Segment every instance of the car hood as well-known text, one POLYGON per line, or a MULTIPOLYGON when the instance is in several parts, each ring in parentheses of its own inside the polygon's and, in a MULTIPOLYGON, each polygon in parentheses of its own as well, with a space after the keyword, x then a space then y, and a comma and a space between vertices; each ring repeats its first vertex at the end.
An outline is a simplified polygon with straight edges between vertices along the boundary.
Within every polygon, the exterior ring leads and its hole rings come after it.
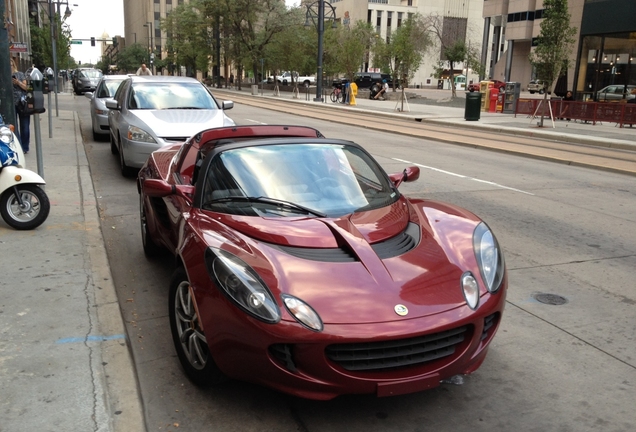
POLYGON ((158 137, 169 137, 174 136, 181 137, 194 135, 204 129, 225 126, 231 126, 235 124, 230 118, 226 116, 223 110, 183 109, 171 109, 167 110, 138 110, 130 111, 139 121, 143 123, 158 137))
MULTIPOLYGON (((369 323, 411 319, 436 314, 466 305, 460 286, 460 278, 464 272, 471 271, 479 278, 472 243, 472 234, 479 221, 475 216, 461 209, 435 202, 410 202, 402 199, 387 208, 354 214, 336 219, 301 218, 293 220, 218 216, 210 220, 211 224, 223 223, 232 232, 239 232, 244 240, 236 243, 237 249, 232 251, 257 270, 276 298, 284 293, 294 295, 307 303, 318 313, 325 324, 369 323), (402 237, 409 226, 415 226, 414 245, 404 246, 402 237), (395 308, 399 305, 406 306, 408 313, 404 316, 398 316, 395 308)), ((201 227, 208 244, 218 243, 218 227, 207 231, 205 222, 201 227)), ((284 319, 293 319, 287 314, 284 319)))

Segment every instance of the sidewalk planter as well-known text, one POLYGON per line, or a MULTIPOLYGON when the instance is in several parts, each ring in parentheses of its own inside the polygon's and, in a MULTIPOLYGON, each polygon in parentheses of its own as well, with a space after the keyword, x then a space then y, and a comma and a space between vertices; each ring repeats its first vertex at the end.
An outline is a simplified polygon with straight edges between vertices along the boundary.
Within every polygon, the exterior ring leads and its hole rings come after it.
POLYGON ((481 105, 482 97, 482 93, 478 92, 466 92, 465 117, 465 121, 478 121, 480 118, 481 105))

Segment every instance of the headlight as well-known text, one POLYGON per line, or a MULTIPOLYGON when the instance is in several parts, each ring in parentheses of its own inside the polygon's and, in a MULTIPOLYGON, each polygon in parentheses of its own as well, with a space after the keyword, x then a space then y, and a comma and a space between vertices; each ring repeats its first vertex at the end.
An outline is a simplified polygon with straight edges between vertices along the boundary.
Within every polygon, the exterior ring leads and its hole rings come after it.
POLYGON ((4 127, 0 127, 0 140, 6 144, 12 143, 11 142, 13 138, 13 135, 9 127, 3 126, 4 127))
POLYGON ((473 235, 473 245, 475 254, 482 278, 486 285, 487 290, 491 293, 495 293, 499 289, 503 279, 504 271, 504 262, 503 255, 500 250, 496 239, 486 224, 482 222, 476 228, 473 235))
POLYGON ((462 275, 461 280, 461 285, 464 296, 469 307, 474 310, 477 308, 479 301, 479 287, 477 282, 471 272, 467 272, 462 275))
POLYGON ((127 136, 129 140, 133 141, 151 143, 156 143, 155 139, 149 134, 144 130, 134 126, 129 126, 127 136))
POLYGON ((323 331, 323 324, 319 316, 311 307, 301 300, 295 297, 288 295, 282 295, 283 300, 289 312, 302 324, 312 330, 317 331, 323 331))
POLYGON ((205 261, 207 270, 210 276, 229 298, 235 302, 244 311, 258 319, 268 323, 279 323, 281 316, 277 305, 265 284, 251 267, 237 257, 223 250, 212 248, 208 248, 205 253, 205 261))

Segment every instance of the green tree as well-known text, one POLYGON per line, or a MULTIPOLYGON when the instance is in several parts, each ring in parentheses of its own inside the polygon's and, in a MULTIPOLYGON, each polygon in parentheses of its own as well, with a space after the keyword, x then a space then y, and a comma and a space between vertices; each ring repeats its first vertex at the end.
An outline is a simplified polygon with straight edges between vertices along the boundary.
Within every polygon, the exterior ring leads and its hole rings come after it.
MULTIPOLYGON (((424 54, 429 51, 433 44, 432 38, 426 27, 425 23, 420 15, 413 15, 403 22, 401 26, 391 35, 389 44, 391 47, 389 61, 389 69, 394 79, 400 79, 403 91, 412 79, 422 63, 424 54)), ((394 90, 396 88, 394 80, 394 90)))
POLYGON ((134 73, 139 68, 140 64, 146 62, 148 57, 148 48, 136 43, 131 45, 130 45, 120 51, 117 60, 117 67, 120 73, 134 73))
MULTIPOLYGON (((540 25, 540 32, 537 38, 537 45, 529 55, 529 59, 535 70, 536 78, 543 82, 547 90, 553 89, 556 80, 567 71, 570 63, 569 57, 575 41, 576 27, 570 26, 570 17, 567 0, 543 0, 543 19, 540 25)), ((543 128, 545 108, 547 104, 547 97, 548 91, 545 91, 540 123, 543 128)))
POLYGON ((344 74, 353 83, 355 73, 363 62, 366 54, 375 42, 375 32, 370 23, 359 20, 349 27, 340 26, 335 31, 330 33, 328 40, 328 49, 331 54, 331 60, 334 64, 334 68, 344 74))
MULTIPOLYGON (((53 49, 51 35, 51 23, 47 23, 42 27, 38 27, 32 19, 30 29, 32 57, 32 63, 42 71, 49 67, 53 68, 53 49)), ((56 45, 56 55, 58 70, 66 68, 71 63, 70 50, 71 30, 59 16, 56 16, 52 23, 56 45)))
POLYGON ((286 8, 284 0, 220 0, 224 11, 223 19, 228 33, 232 35, 236 50, 240 55, 239 62, 250 67, 255 77, 259 75, 260 61, 266 58, 266 49, 275 35, 284 31, 289 22, 290 11, 286 8))

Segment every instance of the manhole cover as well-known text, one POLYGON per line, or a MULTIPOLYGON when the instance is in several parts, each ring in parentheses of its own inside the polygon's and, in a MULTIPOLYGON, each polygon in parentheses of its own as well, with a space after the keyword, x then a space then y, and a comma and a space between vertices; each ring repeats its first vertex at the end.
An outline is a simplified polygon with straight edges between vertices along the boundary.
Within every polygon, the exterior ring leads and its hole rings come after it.
POLYGON ((539 293, 532 295, 536 300, 542 303, 552 305, 562 305, 567 303, 569 301, 564 297, 556 294, 544 293, 539 293))

